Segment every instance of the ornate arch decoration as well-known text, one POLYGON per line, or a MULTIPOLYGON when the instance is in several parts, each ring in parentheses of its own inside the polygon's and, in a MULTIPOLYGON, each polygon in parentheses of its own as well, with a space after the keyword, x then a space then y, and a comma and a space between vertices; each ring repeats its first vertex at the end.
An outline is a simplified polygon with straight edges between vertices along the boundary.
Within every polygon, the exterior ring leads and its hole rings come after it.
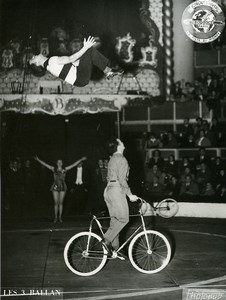
POLYGON ((141 0, 140 17, 141 21, 145 26, 149 33, 149 44, 147 47, 141 48, 143 58, 139 63, 148 65, 156 70, 158 67, 158 73, 161 79, 161 88, 162 93, 166 96, 166 99, 169 99, 172 83, 173 85, 173 66, 174 68, 173 59, 173 7, 172 0, 156 0, 161 7, 162 15, 162 28, 158 27, 151 15, 151 10, 156 3, 152 4, 153 0, 141 0), (162 45, 161 42, 161 37, 162 39, 162 45))

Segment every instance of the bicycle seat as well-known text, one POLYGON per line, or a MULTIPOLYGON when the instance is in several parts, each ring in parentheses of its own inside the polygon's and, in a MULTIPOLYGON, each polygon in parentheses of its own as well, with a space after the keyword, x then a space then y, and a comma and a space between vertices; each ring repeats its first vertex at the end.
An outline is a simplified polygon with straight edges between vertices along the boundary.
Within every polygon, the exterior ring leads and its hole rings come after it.
POLYGON ((104 210, 105 211, 99 211, 93 212, 95 211, 90 212, 91 217, 92 216, 96 216, 98 218, 102 218, 107 217, 105 218, 109 217, 109 213, 108 212, 104 210))

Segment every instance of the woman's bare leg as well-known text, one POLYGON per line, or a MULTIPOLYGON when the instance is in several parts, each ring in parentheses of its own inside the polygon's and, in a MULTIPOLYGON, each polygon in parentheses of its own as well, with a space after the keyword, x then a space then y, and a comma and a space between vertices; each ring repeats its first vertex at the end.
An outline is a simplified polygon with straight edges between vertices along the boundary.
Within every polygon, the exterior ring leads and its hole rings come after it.
POLYGON ((60 193, 57 191, 53 191, 54 205, 54 222, 57 222, 59 207, 59 203, 60 193))
POLYGON ((63 203, 66 193, 65 191, 61 191, 59 194, 59 221, 62 222, 63 205, 63 203))

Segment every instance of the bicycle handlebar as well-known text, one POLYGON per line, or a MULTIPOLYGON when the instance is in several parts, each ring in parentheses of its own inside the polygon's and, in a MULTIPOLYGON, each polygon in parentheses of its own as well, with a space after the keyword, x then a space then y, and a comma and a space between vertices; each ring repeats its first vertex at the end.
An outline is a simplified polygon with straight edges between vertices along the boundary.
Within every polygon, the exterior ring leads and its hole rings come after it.
POLYGON ((138 199, 140 201, 139 206, 139 213, 143 215, 147 212, 148 208, 147 206, 147 202, 143 199, 139 197, 138 197, 137 201, 138 199), (143 209, 142 206, 145 205, 145 206, 143 209))
POLYGON ((147 203, 145 200, 139 197, 138 196, 137 201, 139 200, 140 201, 140 205, 144 204, 142 203, 147 203))

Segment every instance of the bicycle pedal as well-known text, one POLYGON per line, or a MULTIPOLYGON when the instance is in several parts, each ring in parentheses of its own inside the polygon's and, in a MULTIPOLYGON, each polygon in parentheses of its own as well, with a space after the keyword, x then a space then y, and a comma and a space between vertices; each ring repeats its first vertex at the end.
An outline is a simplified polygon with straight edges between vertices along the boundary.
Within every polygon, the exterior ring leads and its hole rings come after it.
POLYGON ((121 260, 125 260, 127 259, 121 256, 117 255, 117 257, 115 257, 121 260))

